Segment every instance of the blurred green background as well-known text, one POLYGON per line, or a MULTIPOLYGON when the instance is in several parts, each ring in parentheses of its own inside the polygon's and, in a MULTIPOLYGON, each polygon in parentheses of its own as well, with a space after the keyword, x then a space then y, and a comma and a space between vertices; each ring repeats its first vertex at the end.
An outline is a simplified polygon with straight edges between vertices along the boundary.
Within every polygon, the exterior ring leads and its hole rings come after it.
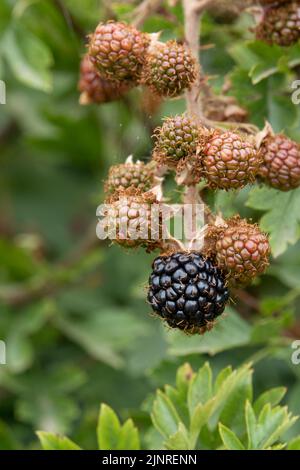
MULTIPOLYGON (((99 0, 2 0, 0 6, 0 79, 6 83, 6 105, 0 105, 0 339, 6 342, 7 365, 0 365, 0 449, 40 448, 34 432, 39 429, 68 434, 84 447, 95 448, 95 429, 99 404, 106 401, 124 418, 130 414, 143 432, 143 439, 147 440, 148 416, 148 397, 160 385, 173 382, 176 368, 187 360, 197 368, 209 357, 215 372, 229 364, 236 366, 253 359, 255 366, 254 384, 258 393, 272 386, 283 385, 288 387, 287 402, 294 413, 300 412, 300 367, 291 363, 292 342, 300 337, 299 299, 300 289, 300 191, 282 195, 263 187, 247 188, 239 193, 207 192, 207 200, 213 209, 222 210, 227 217, 237 212, 258 221, 271 235, 274 258, 267 274, 247 291, 241 292, 215 330, 203 337, 188 337, 168 330, 152 317, 145 299, 145 290, 153 256, 139 251, 127 252, 94 239, 96 208, 103 200, 103 183, 110 165, 123 161, 130 153, 143 161, 150 157, 152 145, 151 135, 162 116, 183 112, 184 100, 166 101, 154 115, 140 105, 146 92, 135 89, 122 101, 101 106, 82 107, 78 103, 77 81, 80 58, 84 52, 85 37, 98 23, 112 15, 119 19, 130 20, 135 2, 103 2, 99 0)), ((202 36, 203 46, 202 64, 216 91, 220 91, 228 73, 232 84, 231 91, 249 111, 252 122, 261 127, 267 118, 278 132, 284 129, 293 138, 300 139, 299 108, 291 102, 291 83, 297 76, 300 59, 300 46, 284 51, 251 40, 251 15, 244 14, 235 22, 225 25, 206 14, 203 21, 202 36)), ((163 38, 183 37, 181 6, 170 7, 166 1, 164 9, 147 20, 143 28, 149 32, 164 30, 163 38)), ((299 423, 291 430, 292 435, 300 432, 299 423)), ((170 195, 177 196, 170 182, 170 195)))

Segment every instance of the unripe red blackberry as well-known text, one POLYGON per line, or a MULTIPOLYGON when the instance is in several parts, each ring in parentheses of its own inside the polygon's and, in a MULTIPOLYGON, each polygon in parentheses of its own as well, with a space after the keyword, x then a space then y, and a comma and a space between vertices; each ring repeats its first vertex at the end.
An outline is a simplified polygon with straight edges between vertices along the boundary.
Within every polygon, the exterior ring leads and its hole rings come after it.
POLYGON ((195 61, 187 47, 172 40, 165 43, 157 42, 150 47, 146 58, 146 63, 143 72, 142 82, 149 87, 156 93, 161 96, 170 97, 180 96, 184 91, 190 87, 195 80, 197 75, 195 61))
POLYGON ((263 141, 260 147, 260 155, 262 156, 263 162, 259 171, 259 176, 268 184, 273 187, 282 191, 288 191, 296 188, 300 186, 300 145, 281 134, 276 135, 268 135, 263 141))
POLYGON ((215 131, 204 147, 202 153, 202 162, 204 175, 208 182, 210 187, 216 189, 216 188, 228 190, 241 188, 248 184, 253 182, 259 169, 260 159, 254 145, 248 140, 235 133, 229 131, 223 133, 215 131))
POLYGON ((238 217, 236 217, 226 222, 225 226, 214 226, 211 230, 210 236, 214 239, 213 245, 213 249, 217 265, 223 272, 228 273, 228 277, 231 283, 236 284, 245 284, 249 283, 256 277, 262 274, 269 265, 270 247, 267 235, 261 232, 258 226, 254 224, 250 224, 238 217))
POLYGON ((154 151, 154 158, 164 164, 177 164, 179 160, 192 156, 196 154, 199 141, 200 130, 198 125, 184 114, 169 118, 166 118, 163 123, 162 127, 156 129, 155 132, 156 143, 154 151))
POLYGON ((129 187, 128 189, 123 191, 114 193, 111 197, 106 200, 106 204, 101 215, 102 217, 100 223, 102 233, 106 233, 107 237, 113 241, 126 248, 143 247, 150 251, 160 245, 161 229, 161 216, 159 212, 153 211, 153 205, 159 208, 155 195, 151 193, 144 193, 129 187))
POLYGON ((97 68, 103 78, 115 81, 137 81, 140 77, 142 67, 144 63, 146 51, 149 44, 149 36, 141 32, 129 25, 120 22, 110 21, 106 23, 100 23, 97 27, 94 33, 90 38, 89 53, 92 62, 97 68))
POLYGON ((102 78, 90 60, 90 59, 87 53, 81 61, 80 70, 80 77, 78 85, 79 90, 81 93, 80 100, 80 104, 87 105, 85 104, 95 103, 99 104, 119 100, 129 89, 129 85, 125 83, 113 82, 102 78))
POLYGON ((153 271, 149 279, 148 300, 154 312, 162 318, 170 327, 179 329, 191 334, 202 333, 211 328, 216 318, 222 314, 229 298, 229 294, 224 277, 219 269, 208 259, 198 252, 179 252, 166 256, 160 256, 153 261, 153 271))
POLYGON ((256 28, 256 37, 270 44, 276 44, 280 46, 290 46, 296 43, 300 37, 300 6, 299 2, 292 2, 285 5, 272 7, 266 9, 262 20, 256 28))
POLYGON ((105 192, 113 194, 112 193, 130 188, 136 188, 141 192, 145 192, 151 189, 156 184, 155 171, 155 165, 153 161, 147 164, 140 162, 133 162, 130 160, 123 164, 111 166, 109 171, 108 178, 105 184, 105 192))

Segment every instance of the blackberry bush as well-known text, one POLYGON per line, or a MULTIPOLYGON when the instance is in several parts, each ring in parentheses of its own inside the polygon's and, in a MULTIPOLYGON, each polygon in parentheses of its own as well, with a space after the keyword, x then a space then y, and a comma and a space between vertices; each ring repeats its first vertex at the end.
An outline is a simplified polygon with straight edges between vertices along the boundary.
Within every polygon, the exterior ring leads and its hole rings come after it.
MULTIPOLYGON (((300 425, 287 409, 300 410, 300 311, 300 124, 300 87, 299 0, 80 0, 0 1, 0 355, 0 450, 35 449, 33 438, 36 429, 43 449, 75 449, 94 447, 97 438, 103 464, 128 462, 128 457, 115 457, 113 450, 164 449, 163 459, 177 450, 300 450, 300 425), (95 413, 100 399, 102 405, 95 437, 95 413), (153 383, 171 383, 153 395, 153 383), (281 384, 289 388, 284 406, 279 406, 285 391, 281 384), (127 416, 129 408, 137 422, 127 416), (211 367, 204 361, 211 356, 211 367)), ((178 463, 195 456, 176 453, 173 463, 178 463)))

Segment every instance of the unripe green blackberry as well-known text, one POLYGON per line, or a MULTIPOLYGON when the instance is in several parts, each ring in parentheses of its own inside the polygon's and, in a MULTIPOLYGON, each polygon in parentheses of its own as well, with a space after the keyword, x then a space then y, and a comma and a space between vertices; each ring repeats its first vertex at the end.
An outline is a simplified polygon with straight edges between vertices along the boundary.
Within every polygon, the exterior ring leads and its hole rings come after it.
POLYGON ((290 46, 296 43, 300 37, 300 6, 299 2, 292 2, 281 6, 268 8, 266 9, 262 20, 256 28, 256 37, 270 44, 276 44, 280 46, 290 46))
POLYGON ((260 159, 253 143, 237 134, 229 131, 223 133, 215 131, 202 150, 202 163, 204 175, 210 187, 214 189, 223 189, 228 190, 241 188, 248 184, 255 181, 255 177, 258 172, 260 163, 260 159))
POLYGON ((78 85, 79 91, 81 92, 80 99, 80 104, 86 105, 92 103, 100 104, 113 101, 118 100, 129 90, 129 85, 125 83, 113 82, 102 78, 90 60, 90 59, 87 53, 81 61, 80 70, 80 77, 78 85))
POLYGON ((256 277, 262 274, 269 265, 270 247, 267 235, 261 232, 258 226, 254 224, 250 224, 238 217, 235 217, 225 222, 224 226, 213 226, 209 232, 210 241, 214 240, 211 245, 218 267, 224 272, 228 274, 229 281, 233 284, 248 284, 256 277))
POLYGON ((259 171, 259 175, 267 184, 276 189, 283 191, 288 191, 296 188, 300 186, 300 145, 282 134, 276 135, 269 135, 263 140, 259 151, 263 161, 259 171))
POLYGON ((186 46, 180 44, 172 40, 165 43, 156 42, 149 48, 143 73, 142 82, 149 87, 156 93, 161 96, 170 97, 180 96, 184 91, 190 87, 195 80, 197 75, 196 67, 196 63, 189 50, 186 46))
POLYGON ((153 206, 159 207, 158 202, 154 194, 150 192, 148 193, 143 193, 132 188, 126 190, 114 193, 111 197, 107 199, 101 217, 100 224, 102 233, 106 233, 107 237, 116 243, 126 248, 143 247, 150 251, 160 246, 160 239, 162 234, 161 223, 161 216, 159 211, 153 211, 153 206))
POLYGON ((176 328, 191 334, 203 333, 212 328, 214 322, 224 311, 229 295, 225 279, 221 272, 210 259, 204 257, 200 252, 178 252, 170 255, 160 256, 153 261, 153 271, 149 279, 148 300, 154 312, 162 318, 172 328, 176 328))
POLYGON ((197 147, 199 143, 200 130, 197 123, 185 115, 180 115, 164 119, 162 127, 156 129, 155 132, 156 143, 154 151, 154 158, 160 162, 168 165, 177 164, 179 160, 193 156, 197 153, 197 147))
POLYGON ((146 164, 142 162, 133 162, 130 160, 123 164, 115 165, 110 168, 107 180, 105 184, 105 192, 112 194, 117 191, 121 191, 130 188, 135 188, 142 192, 145 192, 151 189, 156 184, 155 169, 155 163, 153 162, 146 164))
POLYGON ((149 36, 141 32, 129 25, 120 22, 110 21, 106 23, 100 23, 97 27, 94 33, 90 38, 89 49, 89 53, 92 62, 99 71, 102 77, 114 81, 131 81, 135 82, 139 79, 145 59, 145 55, 149 44, 149 36))

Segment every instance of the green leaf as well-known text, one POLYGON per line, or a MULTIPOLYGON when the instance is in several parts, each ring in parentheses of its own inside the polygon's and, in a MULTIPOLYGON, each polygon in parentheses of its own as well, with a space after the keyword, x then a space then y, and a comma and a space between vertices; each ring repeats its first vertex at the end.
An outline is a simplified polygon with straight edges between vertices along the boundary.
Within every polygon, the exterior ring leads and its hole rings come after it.
POLYGON ((124 424, 121 429, 118 445, 118 450, 139 450, 140 448, 140 442, 138 429, 135 426, 132 420, 133 419, 128 419, 124 424))
POLYGON ((157 430, 166 438, 176 433, 178 429, 180 423, 180 419, 178 414, 174 406, 171 401, 164 393, 159 390, 157 393, 156 398, 154 402, 152 413, 151 415, 152 421, 157 430))
POLYGON ((228 378, 232 373, 232 366, 227 366, 227 367, 221 370, 217 376, 215 380, 214 389, 214 393, 217 393, 220 388, 221 388, 223 384, 228 378))
POLYGON ((245 448, 234 432, 232 431, 221 423, 219 423, 219 431, 222 441, 224 445, 227 450, 246 450, 245 448))
POLYGON ((34 358, 34 352, 30 336, 40 330, 52 314, 53 312, 53 307, 50 301, 45 300, 31 306, 23 311, 21 318, 16 318, 11 321, 9 330, 7 333, 7 350, 8 366, 10 370, 16 373, 19 373, 27 369, 31 365, 34 358))
POLYGON ((43 449, 44 450, 81 450, 79 446, 73 442, 68 438, 54 433, 41 431, 38 431, 37 434, 43 449))
POLYGON ((287 449, 290 450, 300 450, 300 436, 297 436, 297 437, 291 440, 288 444, 288 445, 287 449))
POLYGON ((209 425, 212 430, 216 428, 221 415, 223 416, 223 422, 226 418, 226 425, 230 425, 233 418, 239 418, 234 416, 233 402, 242 397, 241 404, 245 398, 252 395, 250 383, 252 374, 251 365, 246 363, 245 365, 234 371, 224 379, 214 396, 215 400, 215 404, 213 414, 210 419, 209 425), (231 400, 232 396, 234 400, 231 400))
POLYGON ((248 344, 251 337, 251 326, 246 322, 229 307, 226 311, 224 318, 220 319, 213 329, 204 336, 199 336, 187 337, 180 332, 168 332, 167 340, 169 343, 169 351, 171 355, 179 356, 183 356, 191 354, 207 353, 213 355, 223 351, 248 344))
POLYGON ((276 406, 282 399, 286 393, 287 389, 284 387, 278 387, 269 390, 260 395, 253 405, 254 413, 259 414, 265 405, 269 403, 272 405, 270 406, 276 406))
POLYGON ((179 367, 179 368, 176 375, 176 386, 179 393, 182 397, 186 398, 188 391, 190 385, 196 374, 194 372, 190 364, 186 362, 183 366, 179 367))
POLYGON ((131 350, 134 346, 133 338, 138 337, 143 337, 146 333, 145 328, 145 324, 142 319, 139 319, 125 310, 109 308, 101 311, 90 312, 90 314, 73 318, 68 316, 55 318, 55 324, 69 337, 78 344, 93 357, 113 367, 118 368, 123 367, 125 363, 124 352, 131 350))
POLYGON ((204 404, 198 404, 194 410, 192 417, 191 415, 190 430, 190 448, 195 449, 198 437, 204 425, 206 425, 211 417, 212 413, 213 413, 217 404, 217 399, 214 397, 204 404))
POLYGON ((300 236, 299 224, 300 222, 300 189, 288 192, 281 192, 271 188, 265 187, 257 187, 250 192, 247 206, 258 210, 266 212, 260 222, 261 228, 270 234, 270 241, 273 253, 275 257, 283 253, 287 248, 289 244, 294 244, 299 240, 300 236))
POLYGON ((97 430, 97 434, 99 449, 104 450, 112 450, 117 448, 121 427, 121 425, 117 416, 113 410, 108 406, 102 403, 100 410, 99 418, 98 423, 97 430))
POLYGON ((231 392, 228 396, 221 413, 219 419, 223 424, 227 426, 233 431, 239 435, 243 433, 244 427, 244 412, 245 404, 247 400, 252 401, 253 396, 252 383, 252 372, 247 370, 240 377, 236 382, 231 392))
POLYGON ((0 451, 5 450, 19 450, 23 447, 21 443, 19 442, 13 429, 4 422, 5 421, 0 420, 0 451))
POLYGON ((246 402, 245 411, 245 416, 247 432, 248 440, 248 450, 251 449, 256 449, 257 441, 257 434, 256 436, 257 427, 255 414, 250 402, 248 401, 246 402))
POLYGON ((99 449, 104 450, 140 450, 140 445, 138 431, 133 422, 130 418, 122 426, 115 412, 106 404, 102 404, 100 410, 99 418, 97 428, 97 436, 99 449))
POLYGON ((169 450, 190 450, 189 444, 189 440, 187 431, 183 423, 179 423, 178 430, 176 433, 169 437, 165 443, 164 444, 165 448, 169 450))
POLYGON ((47 45, 29 31, 17 24, 15 26, 8 29, 3 40, 3 53, 17 79, 29 86, 49 93, 52 89, 52 76, 50 72, 50 67, 53 61, 51 53, 47 45))
POLYGON ((278 406, 272 409, 270 404, 266 404, 262 410, 259 416, 258 422, 259 422, 258 432, 259 440, 259 448, 266 449, 275 444, 284 433, 297 421, 298 417, 292 417, 288 412, 286 407, 282 407, 278 406))
POLYGON ((193 378, 189 386, 188 395, 188 404, 190 415, 191 417, 198 404, 203 404, 207 402, 211 398, 212 390, 212 372, 210 367, 208 363, 205 364, 198 372, 193 378))

